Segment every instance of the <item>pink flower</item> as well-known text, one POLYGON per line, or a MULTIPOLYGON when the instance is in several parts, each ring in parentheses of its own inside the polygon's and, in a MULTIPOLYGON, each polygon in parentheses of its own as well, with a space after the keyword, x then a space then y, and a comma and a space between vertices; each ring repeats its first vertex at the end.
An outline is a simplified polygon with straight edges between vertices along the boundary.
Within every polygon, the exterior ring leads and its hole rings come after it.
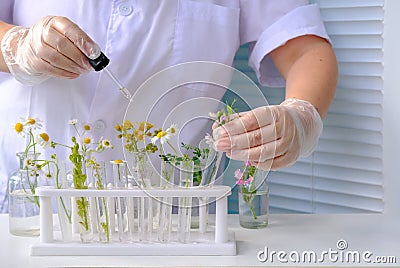
POLYGON ((243 172, 239 169, 237 169, 234 174, 234 177, 239 180, 243 178, 243 172))
POLYGON ((252 166, 251 162, 250 161, 246 161, 245 164, 245 166, 252 166))
POLYGON ((234 174, 234 177, 237 179, 236 184, 239 185, 243 185, 245 184, 245 180, 243 178, 243 172, 239 169, 237 169, 234 174))
POLYGON ((253 179, 253 177, 251 176, 245 181, 245 185, 246 183, 247 185, 252 183, 253 179))
POLYGON ((224 115, 220 117, 219 122, 220 123, 224 123, 228 122, 228 117, 224 115))
POLYGON ((246 184, 245 180, 242 178, 240 180, 239 178, 236 182, 237 185, 242 185, 246 184))

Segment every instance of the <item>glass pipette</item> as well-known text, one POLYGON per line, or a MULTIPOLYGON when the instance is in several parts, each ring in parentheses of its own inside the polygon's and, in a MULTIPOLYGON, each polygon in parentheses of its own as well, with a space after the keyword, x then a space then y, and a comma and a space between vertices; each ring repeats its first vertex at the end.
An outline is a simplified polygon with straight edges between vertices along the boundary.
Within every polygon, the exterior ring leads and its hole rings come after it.
POLYGON ((127 88, 124 86, 122 84, 115 76, 107 66, 108 65, 110 61, 105 55, 102 51, 101 54, 95 59, 89 59, 89 64, 93 67, 95 71, 99 71, 104 70, 105 72, 118 87, 118 88, 123 94, 127 99, 131 99, 131 95, 127 88))
POLYGON ((131 95, 127 88, 120 83, 120 82, 109 69, 110 68, 106 67, 103 69, 106 73, 111 79, 117 85, 119 89, 124 95, 127 99, 130 99, 131 97, 131 95))

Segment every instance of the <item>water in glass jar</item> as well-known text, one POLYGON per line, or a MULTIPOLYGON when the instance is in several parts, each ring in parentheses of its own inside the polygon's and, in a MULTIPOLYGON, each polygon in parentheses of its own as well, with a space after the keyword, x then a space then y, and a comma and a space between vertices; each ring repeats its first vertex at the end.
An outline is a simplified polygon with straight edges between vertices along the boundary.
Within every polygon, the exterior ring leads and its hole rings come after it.
POLYGON ((16 190, 11 192, 9 196, 9 220, 10 232, 15 235, 22 236, 39 236, 40 231, 39 224, 39 209, 38 204, 33 201, 37 198, 30 193, 26 191, 22 190, 16 190))

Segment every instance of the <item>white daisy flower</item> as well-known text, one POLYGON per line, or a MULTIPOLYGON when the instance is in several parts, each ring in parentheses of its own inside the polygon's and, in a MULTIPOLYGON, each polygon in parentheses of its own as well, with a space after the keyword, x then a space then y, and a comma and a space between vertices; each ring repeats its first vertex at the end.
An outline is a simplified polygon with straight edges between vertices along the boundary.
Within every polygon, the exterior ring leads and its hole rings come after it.
POLYGON ((87 134, 85 135, 83 135, 79 137, 79 141, 83 146, 87 146, 93 143, 94 140, 92 136, 87 134))
POLYGON ((35 129, 39 129, 43 126, 42 121, 38 118, 33 118, 29 117, 31 118, 26 118, 24 121, 24 125, 28 127, 29 128, 35 129))
POLYGON ((216 113, 209 112, 209 114, 208 114, 210 118, 214 119, 214 120, 218 119, 218 114, 216 113))
POLYGON ((36 136, 37 142, 38 144, 44 148, 46 148, 50 146, 50 139, 48 134, 44 132, 42 133, 41 133, 36 136))
POLYGON ((25 137, 28 133, 29 131, 27 127, 26 128, 22 122, 18 122, 16 123, 12 126, 12 127, 17 133, 18 134, 22 136, 23 137, 25 137))
POLYGON ((70 120, 69 120, 68 124, 72 125, 76 125, 78 121, 77 119, 72 119, 70 120))
POLYGON ((111 148, 109 149, 113 148, 113 146, 110 140, 106 139, 102 139, 101 142, 102 146, 105 148, 111 148))
POLYGON ((154 136, 151 140, 151 141, 154 145, 159 139, 162 145, 166 142, 167 142, 168 139, 170 139, 171 135, 169 132, 165 131, 162 131, 158 132, 156 136, 154 136))
POLYGON ((167 133, 171 135, 175 135, 178 131, 177 125, 176 124, 172 124, 166 131, 167 133))

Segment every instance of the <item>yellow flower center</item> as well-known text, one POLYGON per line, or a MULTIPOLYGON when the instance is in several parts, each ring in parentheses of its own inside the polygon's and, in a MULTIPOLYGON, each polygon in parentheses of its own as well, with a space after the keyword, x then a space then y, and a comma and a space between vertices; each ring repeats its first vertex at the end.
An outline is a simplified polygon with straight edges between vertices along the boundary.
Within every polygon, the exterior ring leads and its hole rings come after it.
POLYGON ((171 134, 175 134, 176 131, 175 128, 171 127, 170 130, 171 134))
POLYGON ((28 124, 34 125, 36 122, 36 120, 32 118, 28 118, 26 122, 28 124))
POLYGON ((107 140, 103 140, 102 142, 104 147, 105 145, 106 147, 110 146, 110 142, 107 140))
POLYGON ((14 128, 17 133, 21 133, 23 129, 23 124, 18 122, 18 123, 15 124, 14 128))
POLYGON ((113 161, 115 162, 113 163, 118 164, 122 164, 123 162, 124 161, 120 159, 117 159, 113 161))
POLYGON ((83 139, 83 143, 86 144, 90 144, 91 143, 91 139, 88 137, 87 137, 83 139))
POLYGON ((84 130, 88 131, 92 128, 88 125, 86 123, 83 128, 84 128, 84 130))
POLYGON ((159 131, 161 132, 158 132, 157 137, 159 139, 167 135, 167 132, 163 131, 159 131))
POLYGON ((46 133, 41 133, 40 136, 43 140, 43 141, 48 142, 49 140, 49 135, 46 133))

